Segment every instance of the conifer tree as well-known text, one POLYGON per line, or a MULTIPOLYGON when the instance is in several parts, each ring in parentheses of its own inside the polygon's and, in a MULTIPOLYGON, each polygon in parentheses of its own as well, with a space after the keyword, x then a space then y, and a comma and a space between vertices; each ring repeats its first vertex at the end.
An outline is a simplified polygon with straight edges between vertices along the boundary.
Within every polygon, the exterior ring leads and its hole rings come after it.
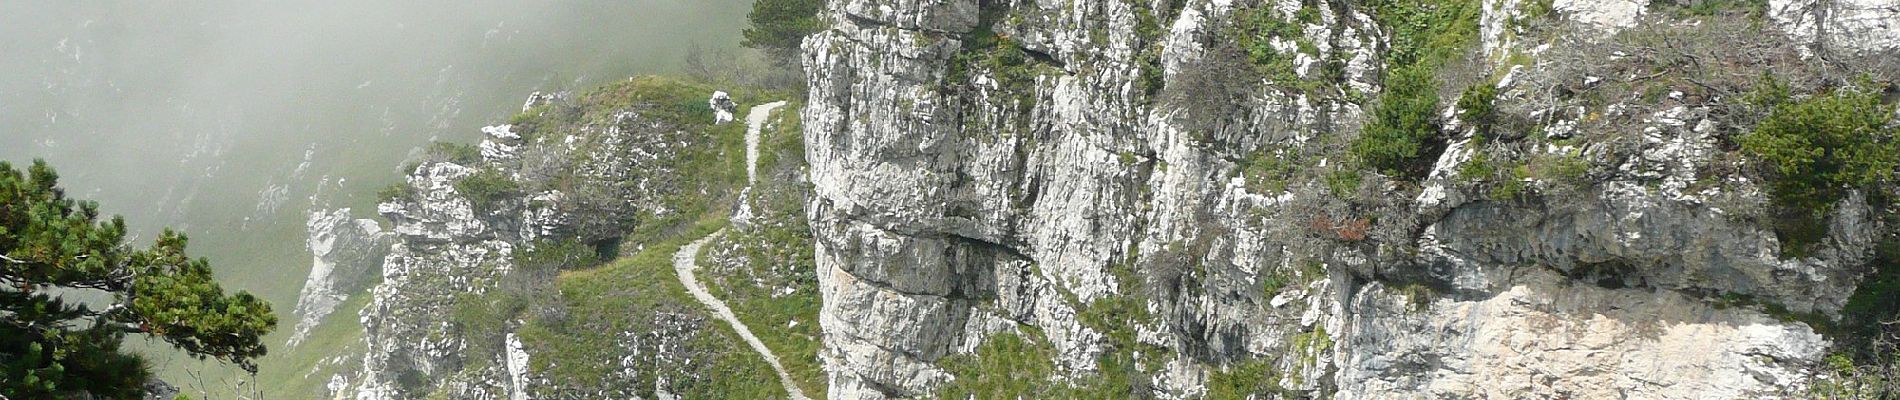
POLYGON ((199 358, 215 358, 255 372, 255 360, 267 351, 260 338, 274 328, 276 321, 269 304, 243 291, 228 296, 213 278, 208 261, 186 256, 186 236, 167 230, 148 248, 136 248, 127 242, 125 221, 117 216, 101 221, 97 203, 67 198, 58 185, 56 172, 39 159, 24 172, 0 161, 0 397, 19 399, 71 397, 83 392, 99 398, 136 398, 149 373, 144 360, 119 348, 127 333, 160 339, 199 358))
POLYGON ((824 25, 818 15, 824 5, 823 0, 757 0, 748 16, 750 27, 742 32, 744 46, 761 50, 778 62, 787 63, 796 63, 802 41, 807 36, 823 29, 824 25))

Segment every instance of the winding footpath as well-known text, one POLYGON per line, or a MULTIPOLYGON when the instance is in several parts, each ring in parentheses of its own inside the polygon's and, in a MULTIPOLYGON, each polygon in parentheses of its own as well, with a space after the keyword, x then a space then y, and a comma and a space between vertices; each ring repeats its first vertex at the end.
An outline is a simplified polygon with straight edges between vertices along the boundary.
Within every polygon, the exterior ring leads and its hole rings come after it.
MULTIPOLYGON (((680 281, 696 300, 714 311, 717 316, 728 323, 754 351, 760 354, 776 373, 793 400, 810 400, 796 385, 779 360, 752 332, 723 301, 713 296, 695 276, 697 255, 703 246, 724 233, 722 229, 683 246, 674 255, 673 260, 676 273, 680 281)), ((762 127, 773 110, 785 105, 785 100, 753 107, 747 116, 746 151, 748 186, 757 181, 758 149, 762 127)))

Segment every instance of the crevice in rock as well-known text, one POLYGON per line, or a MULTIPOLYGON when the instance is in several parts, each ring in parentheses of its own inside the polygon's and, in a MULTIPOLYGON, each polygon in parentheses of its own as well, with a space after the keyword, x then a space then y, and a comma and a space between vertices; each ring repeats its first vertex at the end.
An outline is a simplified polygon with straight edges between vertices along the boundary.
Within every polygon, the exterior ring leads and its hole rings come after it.
POLYGON ((1567 271, 1556 270, 1572 280, 1590 283, 1606 289, 1621 289, 1632 288, 1639 289, 1650 288, 1647 277, 1637 268, 1625 260, 1612 260, 1604 262, 1588 263, 1579 263, 1577 267, 1567 271))
POLYGON ((861 275, 845 269, 838 269, 839 272, 852 276, 858 283, 876 290, 899 294, 908 297, 916 297, 942 299, 946 301, 956 298, 954 295, 936 294, 908 291, 900 289, 890 283, 866 278, 861 275))
POLYGON ((1052 66, 1067 73, 1072 74, 1065 63, 1054 57, 1049 53, 1025 46, 1016 46, 1032 59, 1032 61, 1052 66))

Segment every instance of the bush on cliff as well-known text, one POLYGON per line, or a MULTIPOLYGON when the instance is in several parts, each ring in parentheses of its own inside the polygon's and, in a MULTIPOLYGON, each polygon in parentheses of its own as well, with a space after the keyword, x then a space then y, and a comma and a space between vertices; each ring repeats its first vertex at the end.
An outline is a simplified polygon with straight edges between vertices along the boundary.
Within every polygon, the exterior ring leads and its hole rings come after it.
MULTIPOLYGON (((1739 139, 1743 151, 1753 159, 1768 177, 1767 189, 1775 207, 1785 254, 1797 256, 1804 254, 1803 249, 1826 235, 1826 217, 1849 192, 1891 179, 1900 161, 1900 142, 1892 123, 1895 106, 1882 104, 1877 91, 1849 87, 1801 100, 1791 100, 1784 91, 1772 90, 1756 99, 1773 110, 1753 131, 1739 139)), ((1772 89, 1778 86, 1770 79, 1762 85, 1772 89)))

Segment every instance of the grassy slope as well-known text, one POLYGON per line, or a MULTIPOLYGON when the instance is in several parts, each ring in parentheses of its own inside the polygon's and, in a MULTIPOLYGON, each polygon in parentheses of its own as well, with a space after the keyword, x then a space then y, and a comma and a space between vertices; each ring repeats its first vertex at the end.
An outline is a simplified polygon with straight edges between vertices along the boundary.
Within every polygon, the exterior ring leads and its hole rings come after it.
POLYGON ((803 105, 794 103, 776 111, 767 130, 761 133, 760 182, 755 185, 752 208, 757 214, 755 224, 730 230, 725 237, 703 250, 701 277, 715 296, 725 300, 734 311, 775 353, 806 394, 820 398, 826 396, 826 377, 817 355, 822 348, 821 333, 817 321, 820 302, 816 284, 811 231, 804 218, 804 203, 811 190, 804 183, 784 181, 776 171, 800 172, 805 165, 799 111, 803 105), (738 265, 720 265, 707 259, 709 254, 729 254, 737 256, 738 265), (774 296, 773 289, 785 287, 795 288, 790 294, 774 296))
POLYGON ((670 121, 697 139, 666 163, 683 180, 681 190, 660 194, 673 213, 650 215, 629 231, 621 248, 633 253, 597 268, 561 273, 552 284, 559 294, 557 306, 565 311, 562 318, 529 318, 517 332, 533 356, 532 370, 543 372, 567 388, 607 388, 628 382, 612 382, 625 340, 619 332, 654 332, 654 318, 663 314, 694 316, 701 320, 700 331, 688 335, 683 348, 669 350, 684 360, 674 365, 650 365, 632 386, 647 392, 654 386, 655 375, 666 375, 670 387, 687 398, 781 398, 786 395, 763 360, 739 342, 734 331, 709 316, 672 277, 671 256, 681 245, 725 226, 727 213, 744 179, 744 124, 711 125, 705 98, 716 89, 728 90, 741 105, 763 103, 760 94, 649 76, 606 86, 580 99, 581 114, 568 121, 535 121, 536 116, 518 117, 517 122, 543 124, 542 132, 558 132, 607 121, 616 112, 633 107, 646 117, 670 121), (671 374, 663 369, 678 369, 685 374, 671 374))

